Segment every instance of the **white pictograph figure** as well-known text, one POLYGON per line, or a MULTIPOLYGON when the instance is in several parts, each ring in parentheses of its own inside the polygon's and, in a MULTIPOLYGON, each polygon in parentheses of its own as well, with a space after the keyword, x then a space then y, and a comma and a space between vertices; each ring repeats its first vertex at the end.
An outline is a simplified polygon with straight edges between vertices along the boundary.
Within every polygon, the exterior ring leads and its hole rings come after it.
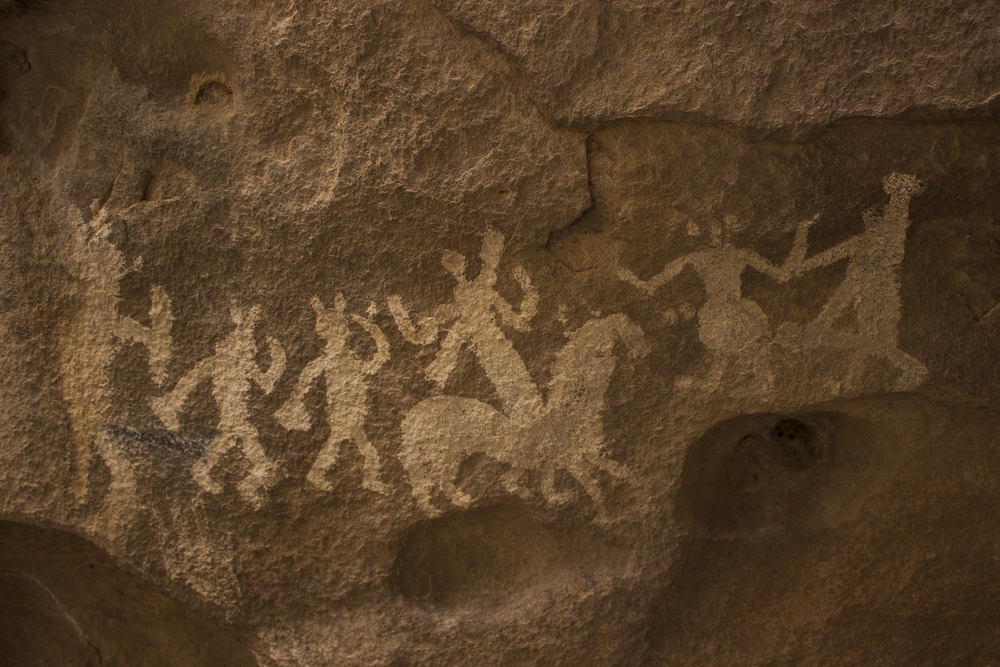
MULTIPOLYGON (((808 347, 826 346, 839 347, 855 351, 850 370, 851 380, 859 377, 869 356, 880 356, 895 364, 901 373, 896 388, 900 390, 916 387, 926 374, 926 368, 918 361, 898 348, 898 327, 901 319, 900 282, 899 271, 904 257, 906 234, 910 223, 909 207, 912 197, 920 191, 920 182, 912 175, 894 173, 883 179, 883 188, 891 199, 880 216, 873 209, 864 213, 865 232, 815 256, 805 259, 807 239, 805 234, 797 235, 789 267, 794 274, 799 274, 849 258, 845 277, 816 318, 803 327, 797 336, 799 344, 808 347), (857 334, 836 329, 835 323, 853 307, 857 325, 857 334)), ((784 332, 794 332, 794 327, 784 326, 784 332)))
POLYGON ((271 361, 266 373, 260 370, 255 360, 257 349, 252 331, 260 315, 260 306, 254 306, 248 310, 231 304, 230 313, 236 328, 217 344, 214 355, 201 361, 181 379, 170 393, 152 401, 153 411, 169 430, 176 430, 180 428, 179 415, 188 396, 202 381, 212 381, 212 393, 220 412, 218 427, 219 434, 209 445, 206 454, 192 466, 193 478, 209 493, 220 493, 223 487, 210 476, 211 470, 225 453, 238 444, 252 465, 252 469, 239 485, 240 495, 259 508, 263 501, 259 490, 271 483, 276 467, 266 454, 259 441, 257 431, 248 418, 247 395, 253 382, 268 395, 284 371, 285 353, 280 344, 271 337, 267 338, 271 361))
POLYGON ((71 270, 78 282, 81 298, 81 306, 69 327, 60 340, 60 360, 63 394, 68 404, 76 447, 75 466, 76 470, 75 493, 81 498, 86 492, 92 452, 95 442, 113 472, 112 490, 131 483, 129 474, 118 465, 106 439, 105 427, 111 417, 112 403, 110 388, 109 365, 124 344, 141 343, 148 351, 151 377, 158 387, 165 381, 171 354, 171 337, 172 319, 170 300, 161 286, 151 287, 150 326, 146 327, 132 319, 119 314, 119 282, 126 274, 141 267, 141 258, 127 268, 124 256, 110 240, 114 204, 120 197, 114 191, 109 201, 87 222, 74 208, 68 213, 74 233, 71 270))
POLYGON ((531 493, 520 485, 520 475, 529 470, 542 470, 542 494, 549 503, 563 502, 568 494, 555 492, 555 472, 567 469, 592 499, 600 519, 606 516, 602 492, 591 473, 595 467, 617 477, 627 477, 630 473, 624 466, 603 456, 603 424, 601 415, 610 378, 617 364, 616 347, 620 341, 634 359, 649 353, 642 330, 622 313, 588 321, 572 334, 553 364, 547 402, 540 413, 529 422, 515 420, 479 400, 452 396, 436 396, 420 402, 408 412, 402 423, 403 443, 398 456, 408 475, 414 498, 425 513, 434 517, 442 512, 431 503, 434 489, 439 488, 448 500, 466 508, 471 502, 470 496, 454 485, 460 466, 471 454, 480 453, 512 466, 502 481, 509 492, 524 496, 531 493))
POLYGON ((308 430, 311 426, 311 418, 302 400, 322 374, 326 386, 327 420, 330 430, 329 438, 307 475, 307 479, 318 488, 329 491, 333 487, 326 479, 326 474, 339 458, 341 443, 346 440, 356 444, 365 458, 364 488, 381 493, 386 493, 386 486, 378 479, 381 467, 379 454, 369 441, 364 430, 364 422, 368 413, 367 388, 364 378, 377 372, 389 360, 389 348, 387 340, 372 318, 376 311, 374 303, 369 309, 367 318, 355 315, 349 318, 366 330, 375 342, 377 351, 367 363, 360 360, 346 345, 349 334, 349 319, 344 315, 345 303, 343 295, 337 294, 333 311, 327 309, 318 298, 314 297, 311 302, 316 314, 316 332, 327 342, 323 353, 304 367, 291 397, 276 414, 278 420, 287 430, 308 430))
POLYGON ((645 291, 649 295, 679 275, 686 265, 693 267, 704 284, 706 300, 697 313, 700 340, 712 355, 712 365, 709 377, 704 379, 708 384, 716 383, 732 361, 751 367, 756 378, 764 389, 771 385, 772 379, 770 348, 770 330, 766 315, 757 303, 742 296, 742 274, 746 268, 750 267, 779 281, 787 281, 789 274, 786 268, 776 266, 755 252, 732 246, 722 225, 717 223, 711 227, 711 248, 689 253, 672 261, 658 275, 643 281, 626 269, 618 268, 618 277, 645 291))
MULTIPOLYGON (((434 360, 425 370, 426 376, 442 388, 457 364, 459 352, 466 344, 474 352, 486 374, 495 387, 506 414, 513 419, 527 421, 537 416, 542 406, 541 398, 520 356, 501 330, 501 326, 508 326, 518 331, 530 331, 529 323, 536 313, 538 298, 537 290, 522 267, 515 267, 514 274, 524 294, 519 313, 515 312, 511 306, 495 289, 497 278, 496 272, 503 249, 503 236, 490 228, 484 237, 481 255, 483 266, 478 276, 471 281, 466 278, 466 259, 458 253, 446 250, 442 256, 442 263, 455 279, 454 302, 440 307, 435 314, 436 324, 445 325, 447 333, 434 360)), ((427 344, 436 339, 437 331, 430 318, 423 318, 418 327, 413 327, 397 296, 389 298, 390 309, 404 337, 414 344, 427 344)))

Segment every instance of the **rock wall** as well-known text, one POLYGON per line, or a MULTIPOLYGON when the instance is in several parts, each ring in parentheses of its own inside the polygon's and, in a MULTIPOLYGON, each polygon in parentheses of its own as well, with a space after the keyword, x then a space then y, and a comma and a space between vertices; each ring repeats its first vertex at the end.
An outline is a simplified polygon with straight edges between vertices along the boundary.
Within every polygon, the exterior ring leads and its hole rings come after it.
POLYGON ((0 586, 12 602, 0 617, 0 645, 24 664, 255 664, 271 666, 985 664, 1000 660, 1000 497, 993 482, 1000 470, 1000 261, 997 13, 991 3, 703 2, 557 0, 296 2, 0 1, 0 388, 0 517, 4 522, 0 586))

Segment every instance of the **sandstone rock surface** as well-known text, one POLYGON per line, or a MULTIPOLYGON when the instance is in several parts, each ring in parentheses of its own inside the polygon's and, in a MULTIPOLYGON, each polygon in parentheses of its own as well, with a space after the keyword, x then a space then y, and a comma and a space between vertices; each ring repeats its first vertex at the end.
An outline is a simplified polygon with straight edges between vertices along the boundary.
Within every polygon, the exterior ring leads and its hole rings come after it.
POLYGON ((0 664, 421 665, 958 665, 1000 662, 1000 496, 994 483, 1000 464, 1000 265, 997 13, 989 2, 911 3, 583 1, 297 2, 0 1, 0 520, 0 664))

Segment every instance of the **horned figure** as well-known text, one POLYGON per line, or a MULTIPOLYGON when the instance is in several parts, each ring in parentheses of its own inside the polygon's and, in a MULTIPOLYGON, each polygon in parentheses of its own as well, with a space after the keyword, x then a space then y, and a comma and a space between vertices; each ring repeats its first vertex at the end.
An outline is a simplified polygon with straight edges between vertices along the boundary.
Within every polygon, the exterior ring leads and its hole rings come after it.
POLYGON ((327 342, 323 353, 304 367, 291 397, 276 414, 278 421, 288 430, 310 430, 311 419, 302 400, 321 374, 325 379, 327 411, 327 421, 331 432, 327 441, 307 475, 307 479, 318 488, 329 491, 332 487, 325 474, 339 459, 341 443, 345 440, 355 442, 365 458, 364 488, 381 493, 385 493, 385 485, 379 480, 380 462, 378 453, 368 440, 363 426, 368 411, 367 390, 364 378, 377 372, 389 360, 388 343, 381 330, 371 318, 375 313, 374 303, 369 310, 369 318, 354 315, 349 318, 365 329, 375 342, 377 351, 369 361, 363 362, 345 345, 349 334, 349 319, 344 315, 345 301, 342 294, 337 294, 333 311, 328 310, 316 296, 311 302, 316 314, 316 332, 327 342))

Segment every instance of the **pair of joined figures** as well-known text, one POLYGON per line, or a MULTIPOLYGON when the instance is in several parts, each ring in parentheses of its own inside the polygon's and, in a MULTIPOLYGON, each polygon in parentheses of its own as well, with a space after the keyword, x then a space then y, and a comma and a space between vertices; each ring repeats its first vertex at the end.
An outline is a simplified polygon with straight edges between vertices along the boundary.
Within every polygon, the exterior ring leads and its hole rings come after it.
MULTIPOLYGON (((171 392, 152 401, 153 411, 169 430, 180 429, 179 415, 188 396, 202 381, 211 380, 213 397, 219 408, 218 436, 211 441, 206 452, 191 468, 195 479, 207 492, 220 493, 223 487, 209 475, 223 455, 238 444, 252 465, 251 471, 240 483, 240 492, 248 500, 258 505, 262 502, 259 491, 274 482, 276 467, 261 446, 257 430, 249 420, 246 398, 253 382, 269 395, 284 372, 286 359, 282 346, 272 337, 267 338, 271 362, 267 371, 262 371, 255 361, 257 351, 253 330, 260 317, 260 307, 241 308, 233 304, 230 313, 236 328, 217 344, 214 355, 201 361, 180 380, 171 392)), ((321 376, 325 379, 327 391, 327 419, 331 433, 308 475, 309 482, 326 490, 331 487, 324 474, 338 459, 340 443, 347 439, 357 444, 366 460, 366 488, 382 492, 385 488, 377 478, 378 454, 367 439, 363 427, 367 409, 367 387, 362 378, 378 371, 389 358, 388 341, 373 320, 374 303, 366 316, 345 316, 346 303, 342 294, 337 294, 334 309, 327 309, 317 296, 310 301, 316 315, 316 332, 327 342, 323 352, 303 369, 291 397, 275 415, 287 430, 309 430, 311 418, 302 400, 321 376), (346 345, 351 320, 368 330, 376 344, 376 352, 370 360, 362 361, 346 345)))
POLYGON ((833 346, 849 353, 848 385, 861 377, 869 357, 883 357, 899 369, 896 389, 913 388, 927 372, 920 362, 897 348, 901 312, 899 268, 903 260, 911 199, 920 189, 919 181, 912 175, 893 173, 882 181, 890 200, 880 215, 871 209, 863 214, 865 231, 819 254, 806 258, 809 228, 818 220, 818 216, 802 221, 797 227, 791 251, 782 266, 777 266, 752 251, 731 246, 719 224, 712 229, 711 247, 673 259, 659 274, 644 281, 625 268, 617 268, 619 278, 651 294, 678 276, 686 266, 692 266, 705 286, 706 300, 697 313, 700 340, 712 355, 712 365, 707 377, 700 379, 707 385, 715 385, 733 363, 751 366, 761 392, 769 389, 773 380, 768 320, 758 303, 742 297, 742 273, 748 266, 782 283, 818 268, 849 258, 845 276, 816 318, 802 326, 788 321, 777 328, 778 344, 808 349, 833 346), (853 307, 857 333, 834 326, 853 307))

